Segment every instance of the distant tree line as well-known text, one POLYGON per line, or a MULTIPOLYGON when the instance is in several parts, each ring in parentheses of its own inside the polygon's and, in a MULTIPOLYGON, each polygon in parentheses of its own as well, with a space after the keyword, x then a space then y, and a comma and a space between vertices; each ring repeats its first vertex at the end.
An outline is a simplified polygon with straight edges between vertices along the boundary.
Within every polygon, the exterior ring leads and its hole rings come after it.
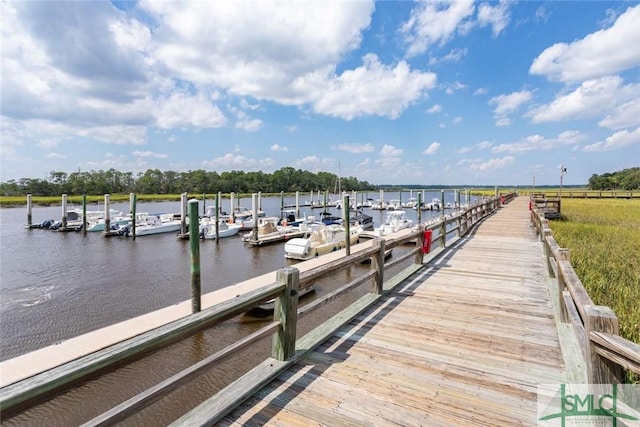
MULTIPOLYGON (((69 174, 53 170, 46 179, 25 178, 0 183, 0 194, 7 196, 18 196, 28 194, 36 196, 54 196, 62 194, 77 195, 86 194, 91 195, 132 193, 147 194, 211 193, 224 192, 246 193, 261 192, 270 193, 302 191, 325 191, 336 192, 338 188, 338 175, 326 172, 313 173, 290 167, 284 167, 272 173, 234 171, 218 173, 214 171, 196 170, 184 172, 164 171, 157 169, 149 169, 136 175, 131 172, 121 172, 114 169, 85 172, 77 171, 69 174)), ((341 177, 339 184, 342 191, 366 191, 375 190, 379 187, 352 177, 341 177)))
POLYGON ((605 173, 601 175, 593 174, 589 180, 589 189, 594 190, 636 190, 640 189, 640 167, 634 167, 611 173, 605 173))

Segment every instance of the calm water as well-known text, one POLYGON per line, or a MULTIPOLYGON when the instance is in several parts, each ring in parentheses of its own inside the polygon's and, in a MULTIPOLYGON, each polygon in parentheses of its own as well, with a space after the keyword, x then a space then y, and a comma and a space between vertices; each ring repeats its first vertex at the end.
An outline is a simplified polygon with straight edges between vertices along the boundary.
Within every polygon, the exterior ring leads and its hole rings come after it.
MULTIPOLYGON (((105 238, 99 233, 70 233, 24 229, 26 208, 0 209, 0 361, 130 318, 189 299, 190 289, 189 241, 177 239, 172 233, 136 238, 115 237, 105 238)), ((81 423, 155 384, 263 325, 269 320, 241 316, 224 324, 95 379, 44 404, 8 420, 6 425, 46 424, 67 426, 81 423), (91 405, 79 403, 90 399, 91 405)), ((213 241, 200 241, 202 293, 207 293, 264 273, 296 263, 285 259, 282 243, 258 248, 246 246, 240 240, 239 236, 213 241)), ((126 421, 125 425, 165 425, 193 407, 270 354, 270 340, 261 344, 206 374, 199 380, 182 388, 126 421)), ((304 333, 366 292, 368 287, 364 286, 302 320, 298 332, 304 333)), ((320 296, 365 271, 368 266, 357 266, 335 277, 329 278, 316 285, 317 292, 310 299, 320 296)), ((137 212, 180 212, 180 202, 138 203, 137 212)), ((61 207, 33 207, 33 223, 61 217, 61 207)), ((277 198, 262 198, 262 207, 268 215, 278 215, 281 201, 277 198)), ((384 219, 386 212, 364 210, 373 216, 377 227, 384 219)), ((301 213, 318 216, 321 210, 301 206, 301 213)), ((128 204, 112 204, 111 208, 128 211, 128 204)), ((240 204, 251 209, 251 199, 241 199, 240 204)), ((415 219, 416 211, 407 210, 408 217, 415 219)), ((447 193, 446 202, 453 202, 453 194, 447 193)), ((295 204, 295 198, 286 198, 285 203, 295 204)), ((224 200, 222 210, 228 210, 228 200, 224 200)), ((396 194, 384 196, 387 200, 397 198, 396 194)), ((427 193, 426 200, 440 195, 427 193)), ((410 197, 408 192, 401 196, 406 201, 410 197)))

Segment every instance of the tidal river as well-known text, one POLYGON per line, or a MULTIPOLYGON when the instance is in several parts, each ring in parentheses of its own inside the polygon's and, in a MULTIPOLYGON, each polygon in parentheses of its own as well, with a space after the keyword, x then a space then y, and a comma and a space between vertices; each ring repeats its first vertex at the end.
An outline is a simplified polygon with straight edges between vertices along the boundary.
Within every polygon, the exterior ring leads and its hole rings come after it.
MULTIPOLYGON (((28 215, 25 207, 0 209, 0 360, 8 359, 114 323, 189 299, 191 295, 190 284, 189 242, 168 234, 139 237, 135 240, 124 237, 105 238, 101 233, 63 232, 24 229, 28 215)), ((76 425, 92 418, 260 327, 269 320, 245 315, 101 376, 42 405, 3 422, 7 425, 76 425)), ((251 248, 241 242, 241 233, 237 236, 200 243, 202 293, 207 293, 282 267, 296 263, 285 259, 282 244, 251 248)), ((127 420, 124 425, 165 425, 187 411, 269 355, 271 342, 266 341, 205 374, 201 379, 180 389, 127 420)), ((367 285, 359 289, 305 318, 299 328, 304 333, 368 291, 367 285)), ((180 202, 138 203, 137 212, 180 212, 180 202)), ((61 207, 33 207, 33 223, 61 218, 61 207)), ((329 278, 316 285, 316 297, 334 289, 333 283, 346 283, 349 275, 362 273, 351 270, 339 277, 329 278)), ((262 209, 269 215, 279 216, 280 197, 262 198, 262 209)), ((385 211, 364 210, 373 216, 377 227, 384 219, 385 211)), ((301 214, 319 216, 321 210, 300 206, 301 214)), ((129 212, 127 204, 112 204, 111 208, 129 212)), ((251 199, 242 199, 239 204, 250 209, 251 199)), ((415 211, 407 210, 408 217, 416 219, 415 211)), ((224 200, 222 208, 227 211, 229 200, 224 200)), ((286 198, 285 203, 294 204, 294 198, 286 198)), ((351 269, 369 269, 363 265, 351 269)), ((100 209, 95 204, 87 209, 100 209)))

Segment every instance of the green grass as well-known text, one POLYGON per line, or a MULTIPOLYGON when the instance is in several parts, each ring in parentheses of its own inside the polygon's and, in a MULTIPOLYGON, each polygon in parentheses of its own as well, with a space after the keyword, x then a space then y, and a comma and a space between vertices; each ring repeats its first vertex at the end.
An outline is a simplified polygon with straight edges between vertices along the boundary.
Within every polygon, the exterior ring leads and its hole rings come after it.
POLYGON ((568 248, 571 252, 571 262, 575 270, 595 304, 608 306, 613 309, 619 319, 620 335, 639 344, 640 342, 640 200, 608 199, 568 199, 562 198, 562 220, 552 221, 550 225, 556 240, 561 247, 568 248))

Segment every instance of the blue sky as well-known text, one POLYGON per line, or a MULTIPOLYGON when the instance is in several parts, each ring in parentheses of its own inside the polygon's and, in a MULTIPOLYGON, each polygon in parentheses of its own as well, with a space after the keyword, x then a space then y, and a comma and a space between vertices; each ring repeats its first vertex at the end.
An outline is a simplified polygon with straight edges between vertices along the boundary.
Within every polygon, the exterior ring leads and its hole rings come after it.
POLYGON ((329 1, 255 1, 189 2, 162 1, 110 2, 3 1, 0 5, 2 67, 0 181, 25 177, 46 178, 51 170, 68 172, 115 169, 137 173, 151 168, 179 171, 200 169, 220 171, 236 170, 272 172, 283 167, 338 173, 376 184, 525 185, 559 185, 561 164, 566 167, 565 185, 585 184, 590 176, 640 165, 640 3, 627 1, 487 2, 329 1))

